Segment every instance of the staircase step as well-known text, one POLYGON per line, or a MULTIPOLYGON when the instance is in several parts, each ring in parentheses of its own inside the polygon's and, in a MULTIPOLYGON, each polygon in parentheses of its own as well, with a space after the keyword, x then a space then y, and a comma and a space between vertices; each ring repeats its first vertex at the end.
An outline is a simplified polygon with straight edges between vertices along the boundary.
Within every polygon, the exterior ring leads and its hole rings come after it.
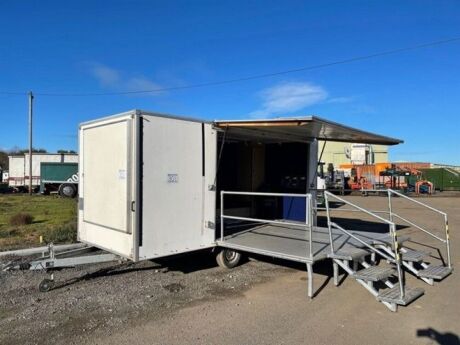
POLYGON ((424 258, 430 255, 430 253, 428 252, 418 251, 414 250, 406 249, 408 251, 401 253, 402 260, 406 261, 415 262, 419 262, 423 261, 424 258))
POLYGON ((400 296, 399 285, 398 284, 392 288, 379 292, 377 299, 381 301, 391 303, 395 303, 399 305, 407 305, 419 297, 424 294, 424 290, 421 288, 413 288, 405 287, 405 291, 403 299, 400 296))
MULTIPOLYGON (((393 241, 391 236, 389 235, 386 237, 382 238, 373 240, 373 244, 376 245, 380 245, 382 244, 393 247, 393 241)), ((400 235, 402 236, 397 236, 397 241, 400 247, 401 247, 403 243, 410 240, 410 237, 405 235, 400 235)))
POLYGON ((389 277, 395 273, 395 270, 391 267, 370 266, 370 267, 360 270, 352 274, 355 279, 359 279, 367 281, 378 281, 387 279, 389 277))
POLYGON ((347 248, 343 248, 335 251, 334 254, 330 253, 328 254, 328 258, 330 258, 342 260, 356 260, 366 256, 370 254, 368 251, 360 248, 353 247, 349 247, 347 248))
POLYGON ((430 266, 418 272, 418 276, 420 277, 436 279, 437 280, 441 280, 447 276, 452 273, 453 269, 451 268, 440 265, 441 266, 430 266))

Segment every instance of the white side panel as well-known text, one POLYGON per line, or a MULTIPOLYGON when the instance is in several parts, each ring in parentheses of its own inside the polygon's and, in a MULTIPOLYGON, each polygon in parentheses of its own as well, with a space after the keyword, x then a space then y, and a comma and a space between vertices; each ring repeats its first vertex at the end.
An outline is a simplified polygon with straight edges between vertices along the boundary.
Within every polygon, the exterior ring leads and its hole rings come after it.
POLYGON ((216 175, 217 159, 217 133, 211 124, 204 124, 205 144, 205 174, 203 186, 204 194, 204 211, 203 209, 204 217, 204 225, 202 239, 202 243, 206 245, 214 243, 216 238, 216 231, 215 227, 216 217, 216 193, 215 188, 209 188, 216 183, 215 179, 216 175))
POLYGON ((80 130, 80 160, 79 164, 80 182, 79 228, 78 232, 79 240, 129 258, 134 258, 134 237, 133 233, 134 219, 131 204, 134 200, 132 183, 133 179, 133 163, 132 158, 134 154, 134 122, 130 116, 118 118, 82 126, 80 130))
MULTIPOLYGON (((32 175, 39 177, 40 175, 40 166, 42 162, 57 162, 55 163, 64 162, 69 162, 78 163, 78 155, 74 154, 43 154, 37 153, 32 155, 32 175)), ((29 155, 27 152, 25 155, 25 175, 28 176, 29 174, 29 155)))
POLYGON ((67 163, 78 163, 79 159, 78 155, 70 155, 64 154, 63 157, 63 161, 67 163))
POLYGON ((9 156, 9 179, 8 181, 10 186, 22 186, 24 185, 25 167, 25 161, 24 156, 9 156))
POLYGON ((85 196, 84 203, 84 221, 127 233, 129 232, 129 224, 127 208, 130 199, 128 194, 129 188, 129 162, 128 158, 129 146, 130 119, 121 122, 84 129, 83 139, 86 149, 83 158, 83 174, 85 181, 83 192, 85 196))
POLYGON ((215 238, 215 231, 212 225, 206 222, 215 222, 215 192, 208 190, 208 185, 212 185, 214 181, 216 158, 216 134, 209 124, 184 120, 151 116, 144 116, 143 123, 143 207, 140 258, 151 258, 195 250, 213 245, 215 238))

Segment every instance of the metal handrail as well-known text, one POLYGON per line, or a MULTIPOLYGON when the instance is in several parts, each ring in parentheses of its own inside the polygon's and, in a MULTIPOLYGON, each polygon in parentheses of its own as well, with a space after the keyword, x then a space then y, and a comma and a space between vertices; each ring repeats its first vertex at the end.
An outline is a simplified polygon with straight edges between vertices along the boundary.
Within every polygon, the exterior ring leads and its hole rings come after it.
POLYGON ((446 213, 437 209, 433 207, 423 203, 419 201, 409 197, 405 195, 404 194, 392 189, 387 189, 388 191, 392 193, 408 200, 419 205, 429 209, 442 215, 447 215, 446 213))
POLYGON ((234 195, 241 195, 262 196, 276 196, 281 197, 285 196, 290 197, 306 197, 310 194, 306 194, 286 193, 273 193, 257 192, 229 191, 221 191, 221 194, 234 195))
POLYGON ((338 230, 339 230, 356 240, 368 248, 372 251, 380 255, 390 262, 394 263, 397 261, 392 257, 390 256, 376 248, 370 245, 366 242, 362 240, 352 233, 348 231, 334 222, 331 222, 331 226, 338 230))
POLYGON ((448 267, 452 268, 451 256, 450 251, 450 244, 449 227, 447 213, 446 213, 412 198, 392 189, 387 189, 388 197, 389 210, 390 214, 390 219, 395 216, 404 221, 410 225, 424 232, 440 241, 446 245, 448 267), (433 233, 410 221, 393 212, 392 211, 391 198, 391 194, 394 194, 420 206, 424 207, 430 210, 443 216, 445 232, 445 240, 439 237, 433 233))
MULTIPOLYGON (((347 208, 343 209, 344 208, 335 208, 334 211, 339 212, 361 212, 360 210, 356 210, 347 208)), ((381 213, 384 214, 389 214, 389 211, 377 210, 367 210, 375 214, 381 213)), ((327 209, 324 207, 316 207, 315 210, 324 211, 327 209)))
POLYGON ((389 225, 389 232, 391 236, 393 244, 394 252, 394 263, 396 264, 398 277, 399 289, 401 299, 404 298, 405 292, 404 286, 403 271, 401 265, 401 257, 399 251, 399 244, 397 240, 396 227, 395 223, 369 211, 349 201, 339 197, 327 191, 324 191, 324 195, 326 208, 328 228, 331 248, 331 253, 334 254, 334 247, 332 237, 332 224, 330 214, 329 201, 329 197, 332 197, 363 212, 389 225))
MULTIPOLYGON (((391 189, 366 189, 362 192, 383 193, 387 194, 388 198, 388 211, 377 211, 373 210, 369 212, 376 213, 389 214, 389 220, 393 222, 393 217, 396 217, 410 225, 414 227, 445 244, 446 246, 447 257, 448 267, 451 268, 452 267, 452 263, 450 251, 450 243, 449 226, 447 213, 421 202, 415 199, 409 197, 398 191, 391 189), (445 233, 445 239, 442 238, 430 231, 400 215, 393 211, 392 207, 391 198, 392 194, 410 201, 411 202, 428 209, 443 216, 444 225, 445 233)), ((343 212, 358 212, 361 210, 341 209, 337 209, 334 211, 343 212)), ((317 208, 317 210, 325 210, 325 208, 317 208)))
POLYGON ((220 240, 224 242, 224 220, 227 219, 244 220, 263 223, 283 225, 305 226, 308 230, 309 236, 309 258, 313 260, 312 235, 313 226, 312 215, 312 198, 311 194, 276 193, 247 192, 231 191, 221 191, 220 196, 220 240), (299 223, 290 222, 264 219, 256 218, 224 215, 224 195, 239 195, 262 196, 293 197, 306 198, 306 217, 305 224, 299 223))
MULTIPOLYGON (((382 217, 381 217, 374 213, 355 204, 350 202, 350 201, 344 199, 327 191, 325 191, 324 194, 330 196, 355 208, 361 211, 386 223, 389 225, 394 224, 394 223, 382 217)), ((326 205, 326 209, 329 209, 328 204, 326 205)))
POLYGON ((446 240, 439 237, 440 236, 435 235, 427 230, 409 220, 393 212, 392 215, 407 223, 412 226, 426 233, 432 237, 444 243, 446 243, 446 240))
MULTIPOLYGON (((395 216, 412 226, 413 226, 433 237, 444 243, 446 242, 446 240, 441 238, 418 225, 405 218, 394 212, 391 212, 392 216, 395 216)), ((334 209, 335 212, 362 212, 359 210, 349 209, 347 208, 345 209, 342 208, 338 209, 334 209)), ((377 210, 368 210, 371 212, 377 214, 381 213, 384 214, 388 214, 389 216, 390 212, 389 211, 377 210)), ((315 208, 315 209, 320 211, 324 211, 327 209, 322 207, 315 208)))

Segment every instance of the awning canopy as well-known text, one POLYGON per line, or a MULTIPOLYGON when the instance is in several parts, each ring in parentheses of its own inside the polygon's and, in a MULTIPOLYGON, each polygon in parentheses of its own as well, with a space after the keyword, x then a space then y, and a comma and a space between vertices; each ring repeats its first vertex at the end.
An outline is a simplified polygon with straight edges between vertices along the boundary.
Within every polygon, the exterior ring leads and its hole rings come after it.
POLYGON ((265 142, 290 142, 294 141, 299 142, 308 142, 313 139, 342 142, 390 145, 394 145, 404 142, 401 140, 384 136, 361 130, 350 127, 314 116, 306 117, 272 119, 266 120, 244 120, 214 121, 215 125, 220 128, 226 130, 226 138, 237 140, 253 140, 265 142))

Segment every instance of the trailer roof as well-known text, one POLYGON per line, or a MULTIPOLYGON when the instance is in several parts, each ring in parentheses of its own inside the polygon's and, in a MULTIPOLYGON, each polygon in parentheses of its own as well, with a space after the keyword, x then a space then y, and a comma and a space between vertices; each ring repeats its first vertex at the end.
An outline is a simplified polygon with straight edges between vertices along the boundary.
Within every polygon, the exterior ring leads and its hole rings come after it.
POLYGON ((80 126, 96 123, 100 121, 130 115, 130 116, 143 115, 155 116, 187 121, 192 121, 206 123, 211 123, 216 126, 227 130, 227 138, 238 140, 248 140, 290 142, 294 141, 303 142, 308 142, 314 139, 341 142, 347 142, 371 144, 392 145, 403 143, 403 140, 385 136, 350 127, 315 116, 291 117, 271 119, 221 120, 212 121, 184 116, 179 116, 175 115, 134 109, 130 111, 117 114, 82 123, 80 126))
POLYGON ((338 123, 326 120, 316 116, 307 116, 305 117, 249 120, 239 120, 215 121, 216 126, 227 130, 227 137, 235 139, 240 139, 249 138, 257 140, 272 139, 307 142, 315 138, 321 140, 372 144, 393 145, 403 143, 402 140, 381 135, 346 126, 338 123))

